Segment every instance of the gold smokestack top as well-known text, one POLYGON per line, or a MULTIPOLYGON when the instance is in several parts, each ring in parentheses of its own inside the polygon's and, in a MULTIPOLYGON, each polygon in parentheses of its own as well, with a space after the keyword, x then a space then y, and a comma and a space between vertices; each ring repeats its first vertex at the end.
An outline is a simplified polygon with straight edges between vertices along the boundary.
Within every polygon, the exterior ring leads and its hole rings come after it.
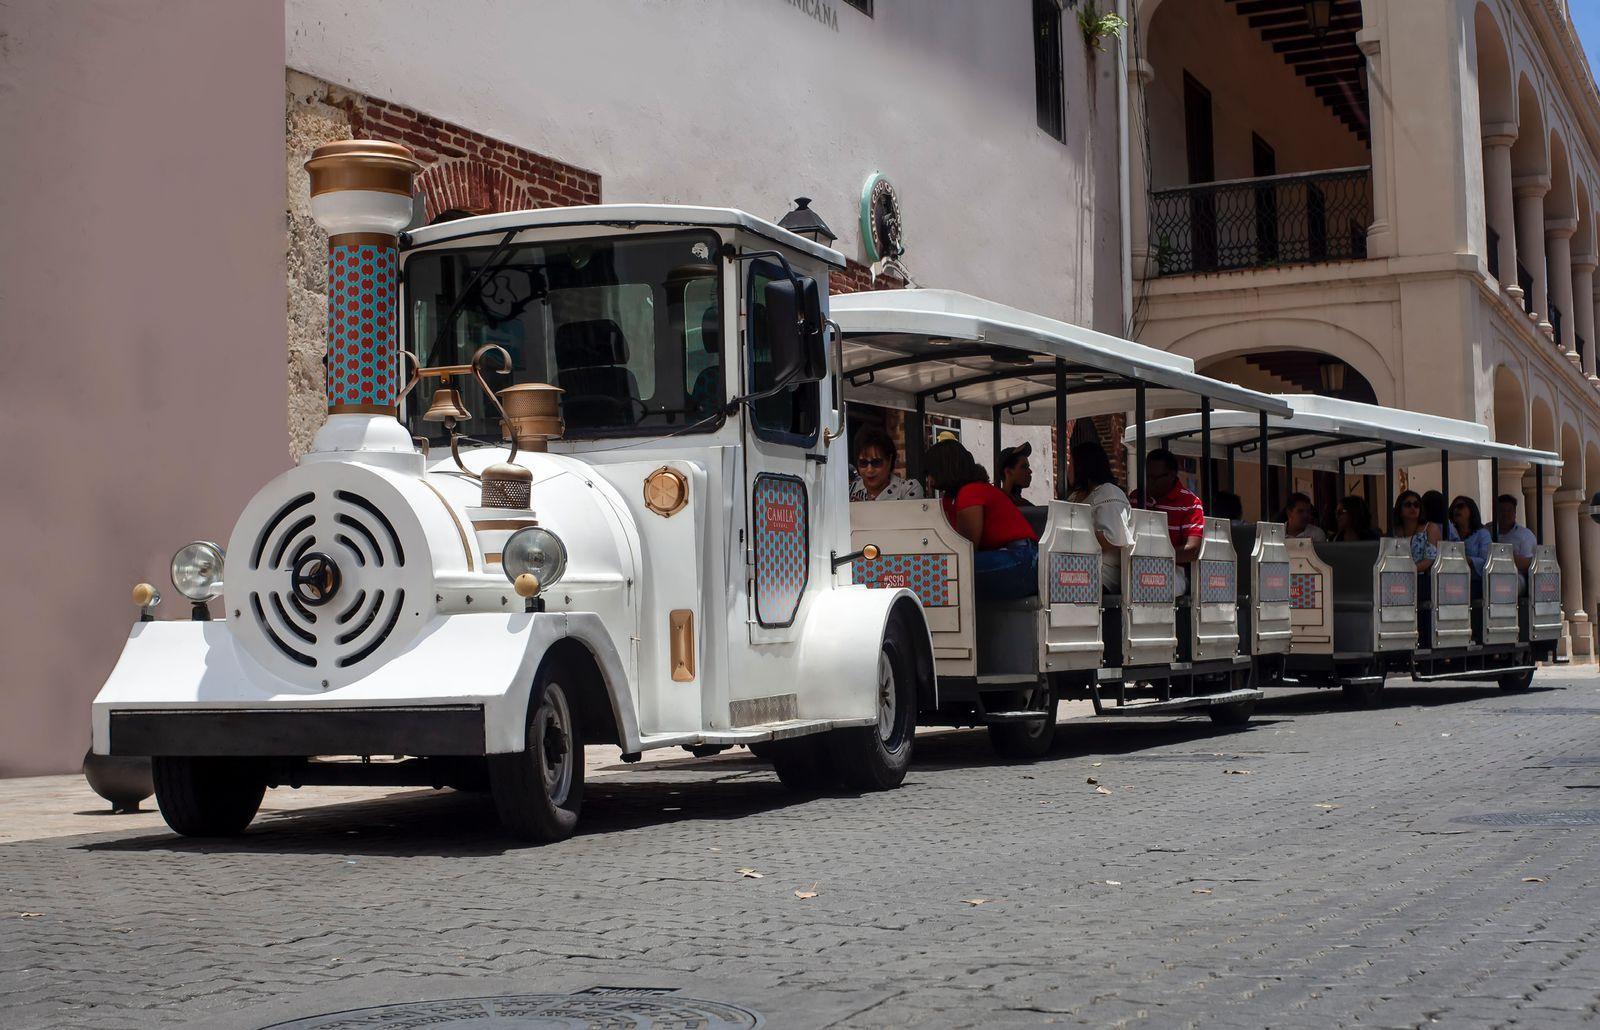
POLYGON ((543 383, 525 383, 510 386, 498 391, 496 395, 505 413, 503 426, 505 436, 516 443, 518 450, 529 452, 546 452, 548 439, 561 439, 564 433, 564 426, 559 407, 560 388, 543 383))
POLYGON ((414 177, 422 168, 409 149, 400 144, 376 140, 343 140, 324 144, 316 148, 304 166, 311 177, 310 194, 314 197, 327 193, 346 190, 374 191, 411 197, 414 177))

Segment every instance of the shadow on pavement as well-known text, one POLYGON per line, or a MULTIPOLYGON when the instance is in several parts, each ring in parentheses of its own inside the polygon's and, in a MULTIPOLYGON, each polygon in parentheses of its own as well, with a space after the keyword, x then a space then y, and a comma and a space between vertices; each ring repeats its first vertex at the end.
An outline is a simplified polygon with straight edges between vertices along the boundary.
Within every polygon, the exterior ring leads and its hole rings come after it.
POLYGON ((1363 709, 1346 700, 1341 690, 1334 688, 1308 688, 1269 690, 1256 709, 1257 715, 1303 716, 1316 714, 1423 707, 1428 708, 1496 699, 1528 698, 1543 694, 1557 693, 1567 690, 1562 686, 1534 686, 1520 693, 1508 693, 1491 684, 1464 683, 1436 684, 1417 683, 1407 679, 1394 679, 1386 685, 1376 705, 1369 709, 1363 709))

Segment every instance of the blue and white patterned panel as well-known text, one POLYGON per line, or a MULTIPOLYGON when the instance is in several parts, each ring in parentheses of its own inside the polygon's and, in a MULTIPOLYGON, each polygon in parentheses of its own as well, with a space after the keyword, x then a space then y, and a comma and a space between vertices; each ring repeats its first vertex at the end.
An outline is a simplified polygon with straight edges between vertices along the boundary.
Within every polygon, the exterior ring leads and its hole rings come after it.
POLYGON ((1437 604, 1441 606, 1464 606, 1470 604, 1470 573, 1441 573, 1437 578, 1438 597, 1437 604))
POLYGON ((1261 562, 1259 577, 1260 601, 1264 603, 1282 603, 1291 601, 1291 583, 1290 562, 1261 562))
POLYGON ((1539 604, 1560 603, 1560 576, 1558 572, 1543 572, 1532 575, 1529 590, 1534 602, 1539 604))
POLYGON ((1049 556, 1049 603, 1098 604, 1101 598, 1101 568, 1099 555, 1064 552, 1051 552, 1049 556))
POLYGON ((1162 556, 1135 556, 1130 561, 1131 582, 1125 586, 1128 602, 1138 604, 1171 603, 1175 595, 1174 571, 1175 563, 1173 558, 1162 556))
POLYGON ((1233 562, 1222 560, 1201 560, 1199 564, 1199 596, 1202 604, 1234 604, 1237 600, 1236 567, 1233 562))
POLYGON ((754 601, 757 622, 764 627, 784 627, 792 623, 808 580, 809 570, 808 507, 805 485, 798 478, 765 473, 757 476, 752 492, 753 524, 753 544, 755 556, 754 601))
POLYGON ((1288 599, 1292 610, 1314 610, 1322 607, 1322 577, 1321 573, 1297 573, 1290 576, 1288 599))
POLYGON ((874 588, 906 588, 915 593, 924 607, 948 607, 952 604, 950 587, 951 571, 956 556, 949 553, 917 553, 913 554, 882 554, 875 560, 858 559, 852 563, 852 582, 874 588))
POLYGON ((1380 573, 1380 593, 1379 602, 1381 607, 1416 606, 1416 575, 1414 571, 1385 571, 1380 573))
POLYGON ((1499 605, 1516 603, 1519 595, 1520 581, 1519 577, 1513 573, 1498 573, 1488 577, 1489 583, 1487 592, 1491 604, 1499 605))

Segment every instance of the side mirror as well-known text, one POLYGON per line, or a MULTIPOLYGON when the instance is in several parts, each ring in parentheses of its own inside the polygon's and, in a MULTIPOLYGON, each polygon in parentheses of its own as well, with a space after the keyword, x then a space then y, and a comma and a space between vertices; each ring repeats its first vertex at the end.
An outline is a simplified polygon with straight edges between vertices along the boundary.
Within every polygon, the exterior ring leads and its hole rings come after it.
POLYGON ((819 286, 814 278, 801 276, 799 282, 786 278, 773 279, 765 285, 763 299, 764 321, 761 327, 763 348, 770 357, 774 382, 793 384, 821 381, 827 374, 827 359, 819 286))

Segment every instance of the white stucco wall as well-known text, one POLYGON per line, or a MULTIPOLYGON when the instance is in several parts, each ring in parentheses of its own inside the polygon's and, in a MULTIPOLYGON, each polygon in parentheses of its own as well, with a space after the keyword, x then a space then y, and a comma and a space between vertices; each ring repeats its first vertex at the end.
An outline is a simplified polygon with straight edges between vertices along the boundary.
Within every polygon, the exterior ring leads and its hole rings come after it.
POLYGON ((804 194, 839 236, 840 250, 861 261, 858 214, 861 185, 874 170, 888 175, 899 190, 907 226, 907 267, 923 285, 961 289, 1104 329, 1119 326, 1115 57, 1112 47, 1090 66, 1071 11, 1064 18, 1067 129, 1065 145, 1036 128, 1030 0, 878 0, 872 19, 838 0, 827 0, 835 28, 785 0, 565 0, 512 4, 469 0, 287 0, 287 63, 319 78, 400 103, 602 174, 603 200, 677 202, 736 206, 776 219, 804 194))

